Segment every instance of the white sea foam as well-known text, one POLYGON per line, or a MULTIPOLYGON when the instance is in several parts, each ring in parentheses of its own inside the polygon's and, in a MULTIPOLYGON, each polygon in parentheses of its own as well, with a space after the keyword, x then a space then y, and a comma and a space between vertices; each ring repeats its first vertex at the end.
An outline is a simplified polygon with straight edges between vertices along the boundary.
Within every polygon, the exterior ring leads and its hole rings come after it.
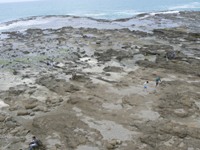
POLYGON ((140 17, 140 19, 145 19, 149 17, 154 16, 158 14, 177 14, 181 11, 173 10, 172 10, 170 11, 156 12, 152 12, 148 14, 143 16, 144 17, 140 17))
POLYGON ((146 2, 146 0, 137 1, 129 0, 121 1, 123 0, 116 0, 118 1, 112 0, 107 1, 105 0, 66 0, 58 0, 60 1, 52 0, 0 0, 0 11, 1 9, 0 22, 2 22, 22 18, 33 16, 57 15, 72 15, 90 17, 101 19, 108 19, 112 20, 117 19, 134 17, 136 15, 142 12, 147 13, 154 11, 155 12, 169 10, 200 10, 200 4, 199 0, 185 0, 179 1, 181 0, 175 0, 171 3, 163 3, 165 2, 158 3, 158 0, 151 0, 150 2, 146 2), (33 3, 30 1, 37 1, 33 3), (3 5, 2 3, 8 3, 3 5), (11 6, 10 3, 14 3, 11 6), (15 5, 19 2, 20 4, 15 5))
POLYGON ((47 17, 38 17, 15 21, 11 23, 7 24, 6 23, 2 24, 0 24, 0 32, 9 31, 23 31, 29 28, 33 28, 50 29, 48 28, 56 29, 64 27, 70 27, 79 28, 81 27, 86 28, 107 29, 120 29, 127 28, 131 30, 139 30, 149 32, 154 28, 176 27, 179 25, 169 21, 167 20, 160 23, 162 24, 156 24, 154 20, 150 19, 135 18, 131 18, 126 20, 118 21, 120 20, 110 21, 105 21, 83 17, 76 17, 70 16, 66 17, 60 16, 51 16, 47 17))
POLYGON ((43 28, 41 29, 48 28, 60 28, 66 26, 71 26, 75 28, 85 27, 90 28, 104 29, 121 28, 123 28, 118 25, 109 23, 110 22, 99 22, 95 20, 87 18, 83 18, 65 17, 49 17, 45 18, 41 17, 37 17, 36 19, 30 20, 17 21, 10 24, 9 25, 5 24, 0 24, 0 32, 9 30, 10 31, 19 31, 24 30, 28 28, 43 28))
POLYGON ((149 14, 153 16, 155 15, 158 14, 172 14, 179 13, 179 11, 174 11, 176 10, 172 11, 168 11, 160 12, 154 12, 149 14))
MULTIPOLYGON (((105 13, 86 13, 84 14, 80 14, 77 16, 83 16, 92 17, 96 18, 97 16, 97 18, 100 17, 108 15, 105 13)), ((73 13, 72 15, 74 15, 73 13)), ((75 13, 75 15, 76 15, 76 14, 75 13)))
POLYGON ((34 19, 36 20, 21 21, 17 21, 12 23, 8 25, 4 24, 0 24, 0 31, 11 30, 18 30, 26 28, 30 28, 35 26, 47 24, 49 21, 44 19, 40 20, 42 19, 34 19))
POLYGON ((132 17, 141 13, 142 12, 138 12, 134 10, 120 10, 118 11, 110 11, 94 12, 81 12, 77 11, 77 12, 68 13, 68 15, 75 16, 90 17, 98 19, 107 19, 109 18, 111 20, 119 18, 123 18, 132 17))
POLYGON ((126 10, 122 11, 118 11, 113 14, 118 15, 123 15, 124 16, 125 15, 130 16, 134 16, 142 13, 140 12, 139 12, 132 10, 126 10))

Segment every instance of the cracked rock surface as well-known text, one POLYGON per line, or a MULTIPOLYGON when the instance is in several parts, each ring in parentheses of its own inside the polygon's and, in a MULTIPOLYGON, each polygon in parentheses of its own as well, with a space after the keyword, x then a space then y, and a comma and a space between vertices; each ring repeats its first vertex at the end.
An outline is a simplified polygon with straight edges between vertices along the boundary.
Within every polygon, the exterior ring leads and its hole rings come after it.
POLYGON ((151 33, 143 31, 133 31, 126 29, 103 29, 81 28, 64 27, 57 29, 27 29, 26 31, 6 32, 7 37, 0 39, 0 68, 0 150, 6 150, 27 149, 33 135, 40 139, 48 150, 105 150, 109 149, 122 150, 138 149, 143 150, 200 150, 200 144, 200 58, 200 32, 196 29, 200 23, 198 13, 190 12, 181 12, 182 18, 168 14, 157 15, 150 19, 169 18, 176 22, 185 21, 186 26, 180 26, 173 28, 155 28, 151 33), (149 81, 147 91, 142 90, 144 81, 149 81), (162 81, 157 88, 155 81, 158 75, 162 81), (195 16, 196 20, 189 19, 195 16))

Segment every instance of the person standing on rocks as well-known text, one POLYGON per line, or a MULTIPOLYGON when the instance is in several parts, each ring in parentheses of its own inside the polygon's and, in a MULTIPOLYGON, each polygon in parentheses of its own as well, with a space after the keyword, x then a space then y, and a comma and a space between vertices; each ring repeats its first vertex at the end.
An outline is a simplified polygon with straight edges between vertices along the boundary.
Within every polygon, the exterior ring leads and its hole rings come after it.
POLYGON ((144 85, 144 87, 143 91, 146 91, 147 93, 148 83, 150 82, 146 81, 143 85, 144 85))
POLYGON ((158 76, 155 81, 156 81, 156 88, 159 84, 160 82, 161 84, 161 80, 159 76, 158 76))
POLYGON ((32 142, 29 143, 29 150, 33 150, 35 148, 39 147, 38 141, 34 135, 32 138, 32 142))

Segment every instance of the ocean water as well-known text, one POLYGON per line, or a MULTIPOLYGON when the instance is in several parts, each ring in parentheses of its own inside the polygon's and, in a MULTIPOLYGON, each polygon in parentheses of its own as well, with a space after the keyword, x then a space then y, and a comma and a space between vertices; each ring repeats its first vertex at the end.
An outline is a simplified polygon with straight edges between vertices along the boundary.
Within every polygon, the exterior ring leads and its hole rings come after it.
POLYGON ((138 14, 143 13, 157 12, 177 10, 187 10, 200 11, 200 0, 0 0, 0 23, 18 19, 23 18, 34 16, 57 15, 65 15, 84 16, 101 19, 112 19, 126 18, 131 17, 138 14))
MULTIPOLYGON (((60 28, 66 26, 71 26, 75 28, 85 27, 86 28, 109 29, 115 29, 128 28, 131 30, 139 30, 143 31, 150 32, 155 28, 177 27, 178 26, 183 25, 182 22, 176 23, 168 19, 163 19, 158 23, 151 19, 151 17, 158 13, 177 13, 180 11, 200 11, 200 0, 0 0, 0 33, 7 31, 23 31, 29 28, 40 28, 44 29, 51 28, 60 28), (134 16, 136 16, 142 13, 148 13, 140 19, 134 16), (121 19, 123 18, 131 18, 125 21, 119 21, 116 19, 121 19), (98 19, 105 19, 108 21, 103 21, 98 19), (67 18, 66 15, 70 15, 67 18)), ((1 33, 0 39, 2 35, 1 33)))

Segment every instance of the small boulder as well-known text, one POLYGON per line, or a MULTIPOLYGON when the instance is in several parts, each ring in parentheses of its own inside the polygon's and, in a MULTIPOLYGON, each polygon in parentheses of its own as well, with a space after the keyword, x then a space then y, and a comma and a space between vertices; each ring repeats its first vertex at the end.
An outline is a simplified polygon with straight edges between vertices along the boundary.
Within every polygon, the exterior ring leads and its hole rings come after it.
POLYGON ((26 104, 25 107, 25 109, 32 109, 36 107, 38 105, 36 104, 26 104))
POLYGON ((6 118, 7 117, 1 114, 0 115, 0 122, 3 122, 6 118))
POLYGON ((27 111, 25 110, 21 110, 17 112, 17 116, 25 116, 31 114, 27 111))

